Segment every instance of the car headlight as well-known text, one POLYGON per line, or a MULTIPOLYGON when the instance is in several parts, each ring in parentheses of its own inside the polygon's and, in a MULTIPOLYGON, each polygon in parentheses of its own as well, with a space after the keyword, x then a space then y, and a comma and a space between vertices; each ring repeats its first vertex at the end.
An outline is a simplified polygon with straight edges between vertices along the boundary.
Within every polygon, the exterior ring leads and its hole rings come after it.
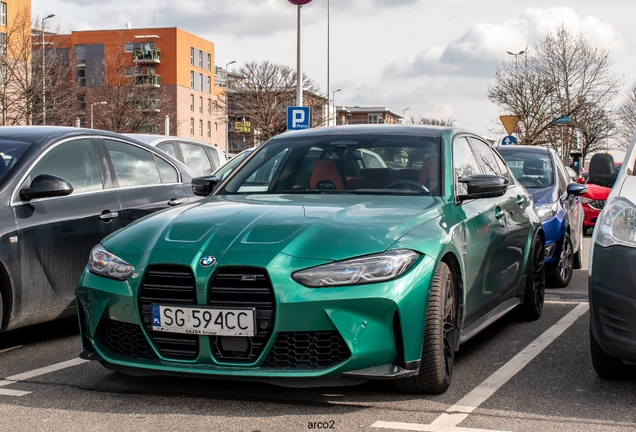
POLYGON ((558 207, 558 202, 554 202, 556 203, 539 205, 535 207, 536 212, 542 222, 556 215, 558 207))
POLYGON ((382 253, 332 263, 296 272, 292 276, 294 280, 308 287, 329 287, 376 283, 390 280, 396 278, 408 270, 421 254, 411 250, 393 250, 382 253))
POLYGON ((107 250, 100 244, 92 249, 89 260, 89 270, 93 273, 105 277, 123 281, 131 277, 134 272, 135 268, 107 250))
POLYGON ((597 230, 596 243, 603 247, 608 247, 614 245, 621 245, 631 247, 636 247, 636 206, 628 200, 621 197, 616 197, 607 203, 601 217, 597 223, 597 230))

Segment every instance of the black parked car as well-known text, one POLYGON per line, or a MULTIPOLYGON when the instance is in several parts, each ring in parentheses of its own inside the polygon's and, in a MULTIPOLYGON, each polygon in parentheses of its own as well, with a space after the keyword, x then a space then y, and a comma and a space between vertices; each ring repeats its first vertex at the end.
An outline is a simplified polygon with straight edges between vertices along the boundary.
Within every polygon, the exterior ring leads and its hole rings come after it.
POLYGON ((149 145, 109 132, 74 128, 35 126, 0 127, 0 271, 0 330, 4 331, 74 315, 74 292, 91 250, 107 235, 152 212, 196 200, 190 185, 195 173, 176 160, 149 145))

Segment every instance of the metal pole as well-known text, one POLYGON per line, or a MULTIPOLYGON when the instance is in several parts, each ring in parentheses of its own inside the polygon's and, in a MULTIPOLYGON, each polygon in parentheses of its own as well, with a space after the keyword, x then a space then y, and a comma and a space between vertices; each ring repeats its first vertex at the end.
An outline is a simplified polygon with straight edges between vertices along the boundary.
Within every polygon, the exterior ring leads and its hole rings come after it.
MULTIPOLYGON (((327 15, 327 98, 330 92, 330 0, 328 0, 327 15)), ((331 106, 328 102, 327 107, 327 126, 331 126, 331 106)), ((335 99, 334 102, 334 113, 336 113, 335 104, 335 99)))
POLYGON ((170 134, 170 119, 169 115, 166 115, 165 118, 164 134, 167 136, 171 135, 170 134))
POLYGON ((303 106, 303 88, 302 84, 303 80, 302 63, 302 5, 298 5, 297 18, 297 106, 303 106))
POLYGON ((45 29, 45 22, 46 20, 55 16, 54 14, 50 14, 42 19, 41 40, 42 38, 42 83, 43 93, 42 98, 43 96, 43 125, 46 125, 46 84, 45 63, 45 53, 46 55, 45 48, 46 48, 44 35, 45 29))
POLYGON ((94 110, 94 102, 93 104, 92 102, 90 111, 91 113, 91 121, 90 126, 91 124, 91 129, 94 129, 94 120, 93 116, 94 110))
POLYGON ((229 90, 229 73, 228 69, 229 65, 236 63, 236 61, 233 61, 226 63, 225 71, 226 75, 225 98, 225 124, 226 128, 225 133, 226 137, 225 150, 226 153, 229 153, 229 94, 228 96, 229 90))
POLYGON ((335 93, 336 93, 342 90, 343 89, 336 89, 338 90, 334 90, 332 94, 332 102, 334 106, 334 111, 335 115, 334 122, 334 126, 337 125, 337 109, 335 101, 335 93))
POLYGON ((81 127, 81 121, 80 117, 77 117, 76 120, 76 127, 79 128, 81 127))
POLYGON ((405 112, 411 108, 409 107, 404 109, 403 108, 402 124, 405 124, 405 112))

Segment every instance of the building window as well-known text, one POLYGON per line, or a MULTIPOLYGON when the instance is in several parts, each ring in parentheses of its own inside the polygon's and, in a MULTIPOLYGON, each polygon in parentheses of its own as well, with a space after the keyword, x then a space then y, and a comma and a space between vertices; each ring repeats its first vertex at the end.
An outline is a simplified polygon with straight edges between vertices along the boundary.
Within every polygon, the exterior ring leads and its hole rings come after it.
POLYGON ((196 64, 194 63, 195 53, 195 48, 193 47, 191 47, 191 65, 192 65, 196 64))
POLYGON ((190 132, 191 136, 194 136, 195 121, 194 118, 191 118, 190 121, 190 132))
POLYGON ((203 78, 203 74, 201 73, 199 73, 199 90, 201 91, 205 90, 203 88, 203 82, 204 82, 203 78))
POLYGON ((208 53, 207 56, 207 68, 205 68, 209 71, 211 71, 211 66, 212 62, 211 58, 211 54, 208 53))
POLYGON ((217 102, 215 99, 214 104, 214 110, 217 110, 218 109, 217 102))
POLYGON ((191 84, 190 82, 191 88, 195 89, 193 88, 195 88, 194 80, 195 76, 195 72, 193 71, 191 71, 191 84))
POLYGON ((211 138, 211 134, 212 132, 211 127, 211 123, 209 120, 207 123, 207 137, 210 138, 211 138))
POLYGON ((212 103, 211 99, 208 99, 207 109, 208 115, 209 116, 211 116, 212 107, 212 103))
POLYGON ((198 57, 199 68, 203 69, 203 52, 199 50, 199 59, 198 57))
POLYGON ((190 111, 193 112, 195 111, 195 97, 192 93, 190 99, 190 111))
POLYGON ((214 124, 214 130, 217 131, 218 131, 218 125, 216 121, 214 124))
POLYGON ((0 25, 5 26, 7 26, 7 3, 5 2, 0 2, 0 25))
POLYGON ((199 120, 199 136, 202 137, 203 137, 203 120, 199 120))
POLYGON ((199 114, 203 114, 203 108, 204 102, 203 97, 200 97, 199 100, 199 114))
POLYGON ((209 76, 207 76, 207 85, 206 89, 207 93, 211 93, 212 91, 211 77, 209 76))
POLYGON ((5 56, 7 53, 7 34, 5 33, 0 32, 0 55, 5 56))

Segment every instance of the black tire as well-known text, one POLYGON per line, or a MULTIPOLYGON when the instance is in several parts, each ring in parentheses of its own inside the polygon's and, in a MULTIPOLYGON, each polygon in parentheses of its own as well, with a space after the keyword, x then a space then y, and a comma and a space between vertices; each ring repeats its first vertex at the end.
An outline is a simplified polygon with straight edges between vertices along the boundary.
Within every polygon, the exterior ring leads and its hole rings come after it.
POLYGON ((592 361, 594 369, 600 377, 608 379, 621 379, 634 378, 636 375, 636 368, 625 364, 618 358, 607 354, 600 346, 597 342, 590 327, 590 344, 592 361))
POLYGON ((581 269, 583 266, 583 232, 581 231, 580 239, 579 243, 579 247, 578 251, 574 254, 573 259, 573 268, 576 269, 581 269))
POLYGON ((4 305, 2 293, 0 290, 0 331, 2 331, 4 322, 4 305))
POLYGON ((572 243, 569 234, 565 233, 561 254, 558 261, 556 271, 551 276, 551 285, 557 288, 562 288, 567 286, 571 281, 573 270, 573 263, 574 257, 572 243))
POLYGON ((519 312, 522 318, 530 321, 538 319, 542 313, 545 296, 545 246, 543 241, 539 235, 535 235, 530 252, 527 264, 527 271, 526 284, 524 294, 524 301, 519 307, 519 312))
POLYGON ((432 394, 440 394, 445 392, 451 383, 457 334, 457 309, 456 305, 457 291, 457 284, 448 265, 441 261, 435 272, 431 288, 426 318, 422 356, 418 374, 412 377, 400 379, 393 381, 395 389, 405 392, 432 394))

